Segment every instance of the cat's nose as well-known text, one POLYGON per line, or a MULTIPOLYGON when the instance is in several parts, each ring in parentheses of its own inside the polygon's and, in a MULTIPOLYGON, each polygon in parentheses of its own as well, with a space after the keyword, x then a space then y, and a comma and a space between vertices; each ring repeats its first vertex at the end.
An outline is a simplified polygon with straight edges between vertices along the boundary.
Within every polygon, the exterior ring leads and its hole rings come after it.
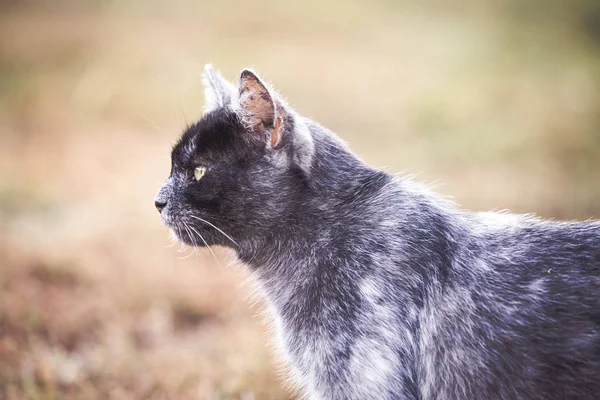
POLYGON ((159 212, 160 213, 164 208, 167 204, 166 200, 165 202, 164 202, 157 200, 155 200, 155 206, 156 208, 159 212))

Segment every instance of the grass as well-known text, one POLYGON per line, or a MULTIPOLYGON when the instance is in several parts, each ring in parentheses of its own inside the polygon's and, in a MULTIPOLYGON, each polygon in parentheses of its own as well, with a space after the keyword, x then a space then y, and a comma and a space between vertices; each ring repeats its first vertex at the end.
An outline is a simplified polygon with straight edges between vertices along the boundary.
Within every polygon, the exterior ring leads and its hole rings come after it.
POLYGON ((175 4, 164 2, 62 1, 43 4, 28 1, 4 3, 0 21, 0 399, 284 399, 292 397, 277 374, 278 364, 268 345, 268 329, 247 298, 254 288, 243 268, 229 267, 227 251, 217 249, 218 264, 208 252, 172 248, 151 201, 169 169, 168 149, 186 123, 200 116, 203 101, 199 75, 205 62, 212 62, 233 80, 243 66, 255 66, 302 114, 313 117, 340 134, 363 159, 392 172, 420 173, 419 179, 444 183, 436 189, 473 209, 509 209, 562 218, 586 218, 600 215, 600 90, 600 56, 592 2, 580 1, 565 11, 557 0, 546 7, 524 7, 517 1, 469 2, 310 1, 295 5, 266 0, 253 3, 180 1, 175 4))

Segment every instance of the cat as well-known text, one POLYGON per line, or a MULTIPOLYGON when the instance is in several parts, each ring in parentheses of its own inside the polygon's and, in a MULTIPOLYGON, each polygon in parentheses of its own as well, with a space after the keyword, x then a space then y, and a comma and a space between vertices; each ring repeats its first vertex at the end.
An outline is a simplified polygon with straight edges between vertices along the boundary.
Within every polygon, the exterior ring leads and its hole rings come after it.
POLYGON ((163 221, 181 241, 193 246, 229 246, 252 272, 267 300, 282 349, 291 366, 291 378, 303 396, 312 399, 600 399, 600 222, 550 222, 528 215, 517 215, 501 212, 467 212, 409 178, 397 177, 370 167, 357 158, 335 134, 297 113, 251 69, 242 70, 237 88, 208 64, 204 74, 206 105, 204 117, 187 129, 172 150, 172 169, 154 201, 163 221))

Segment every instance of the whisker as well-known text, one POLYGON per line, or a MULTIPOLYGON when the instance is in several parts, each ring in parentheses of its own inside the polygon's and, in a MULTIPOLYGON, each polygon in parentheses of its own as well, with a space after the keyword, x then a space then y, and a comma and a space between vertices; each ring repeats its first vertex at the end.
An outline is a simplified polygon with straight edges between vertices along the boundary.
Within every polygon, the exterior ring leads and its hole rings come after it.
MULTIPOLYGON (((193 236, 189 230, 185 223, 184 222, 184 226, 183 226, 191 240, 192 240, 193 245, 195 243, 193 239, 193 236)), ((192 247, 190 253, 187 255, 178 258, 183 259, 189 258, 192 254, 196 253, 195 252, 195 247, 192 247)), ((186 250, 190 247, 184 245, 186 250)))
POLYGON ((224 232, 219 228, 213 224, 203 219, 196 216, 191 215, 191 217, 205 223, 209 225, 218 231, 231 241, 234 244, 239 247, 239 244, 227 234, 224 232))
POLYGON ((153 121, 144 114, 139 114, 149 125, 150 127, 154 128, 157 132, 162 133, 165 131, 162 129, 153 121))
POLYGON ((180 253, 181 253, 185 251, 186 249, 186 245, 182 241, 178 242, 180 243, 180 248, 176 251, 180 253))
MULTIPOLYGON (((191 232, 189 236, 191 241, 192 241, 193 247, 192 249, 196 256, 197 261, 199 259, 198 254, 199 254, 198 249, 198 244, 191 232)), ((193 229, 193 227, 184 222, 184 224, 187 228, 195 231, 195 229, 193 229)))
POLYGON ((189 254, 179 257, 180 260, 182 260, 186 259, 190 257, 194 254, 194 252, 193 247, 191 250, 189 246, 186 246, 185 250, 190 250, 189 254))
POLYGON ((177 235, 174 229, 172 229, 170 230, 169 239, 171 240, 171 244, 164 247, 171 248, 175 245, 175 244, 179 242, 177 235))
POLYGON ((221 269, 222 267, 218 259, 214 253, 212 249, 205 240, 202 236, 194 227, 190 226, 187 226, 196 233, 203 242, 208 249, 219 266, 221 269))
MULTIPOLYGON (((186 248, 186 247, 185 243, 181 240, 178 239, 179 244, 180 242, 180 247, 177 251, 177 252, 182 253, 186 248)), ((180 228, 177 228, 176 236, 182 236, 180 228)))
POLYGON ((197 243, 194 239, 194 237, 192 234, 191 228, 187 223, 183 222, 184 229, 185 229, 188 235, 188 236, 192 243, 192 247, 194 247, 198 244, 197 243))

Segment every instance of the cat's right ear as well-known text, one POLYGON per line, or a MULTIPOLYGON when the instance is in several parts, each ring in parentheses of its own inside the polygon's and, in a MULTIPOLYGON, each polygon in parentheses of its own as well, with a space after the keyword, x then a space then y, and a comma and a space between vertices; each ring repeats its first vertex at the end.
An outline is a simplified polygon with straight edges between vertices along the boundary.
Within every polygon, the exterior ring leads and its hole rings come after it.
POLYGON ((203 81, 204 86, 205 102, 204 111, 207 112, 229 105, 237 94, 237 89, 221 75, 219 71, 215 70, 211 64, 207 64, 204 68, 203 81))

